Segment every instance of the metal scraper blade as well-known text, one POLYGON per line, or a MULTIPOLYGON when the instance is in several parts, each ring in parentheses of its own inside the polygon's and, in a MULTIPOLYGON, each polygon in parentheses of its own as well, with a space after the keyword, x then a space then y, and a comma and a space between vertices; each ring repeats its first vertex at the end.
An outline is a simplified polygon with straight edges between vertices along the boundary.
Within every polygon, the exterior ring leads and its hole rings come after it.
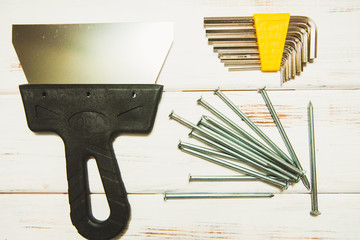
POLYGON ((154 23, 107 23, 85 24, 52 24, 30 25, 13 25, 13 43, 28 82, 32 84, 92 84, 96 83, 103 84, 112 84, 125 83, 129 84, 146 83, 155 83, 171 46, 173 41, 173 24, 168 22, 156 22, 154 23))
POLYGON ((149 133, 152 129, 163 89, 162 85, 155 84, 173 40, 173 28, 171 23, 120 23, 116 24, 80 24, 50 25, 13 25, 13 43, 26 77, 29 83, 19 86, 29 128, 35 132, 55 132, 62 138, 65 146, 66 166, 71 222, 83 237, 90 239, 110 239, 125 232, 131 217, 130 205, 112 144, 113 140, 121 133, 149 133), (99 222, 92 214, 87 169, 87 160, 92 157, 96 161, 110 211, 108 219, 99 222))

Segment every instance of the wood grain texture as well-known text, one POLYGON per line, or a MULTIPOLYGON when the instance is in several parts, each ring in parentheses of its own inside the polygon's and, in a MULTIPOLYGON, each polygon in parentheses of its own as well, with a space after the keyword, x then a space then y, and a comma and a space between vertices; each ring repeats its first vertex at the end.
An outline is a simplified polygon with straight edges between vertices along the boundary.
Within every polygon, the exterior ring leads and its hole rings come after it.
MULTIPOLYGON (((277 188, 259 182, 249 183, 187 183, 188 173, 199 174, 234 174, 229 170, 209 163, 201 159, 183 153, 176 148, 179 139, 198 144, 196 140, 187 137, 190 130, 173 120, 169 120, 168 115, 172 110, 196 124, 203 114, 212 115, 206 110, 195 102, 200 96, 225 113, 246 130, 252 132, 218 97, 209 92, 165 92, 161 101, 153 131, 148 135, 121 135, 114 142, 115 153, 128 191, 132 193, 159 193, 169 189, 183 191, 197 190, 212 191, 237 189, 241 191, 267 191, 280 192, 277 188)), ((359 90, 301 90, 296 91, 269 91, 269 95, 277 111, 304 169, 309 173, 309 153, 307 111, 307 105, 310 99, 314 105, 316 146, 318 173, 319 191, 324 193, 341 192, 359 192, 360 181, 357 177, 358 156, 352 153, 360 147, 360 136, 358 103, 360 99, 359 90)), ((4 192, 67 192, 64 152, 63 142, 58 136, 45 134, 34 134, 27 127, 19 96, 13 95, 2 95, 0 101, 4 113, 3 123, 0 154, 1 163, 4 167, 0 169, 0 189, 4 192)), ((260 95, 255 91, 228 91, 224 93, 231 99, 274 141, 285 151, 287 151, 260 95)), ((305 188, 300 184, 296 184, 285 192, 306 192, 305 188)), ((100 192, 101 186, 93 186, 93 191, 100 192)))
MULTIPOLYGON (((286 239, 358 239, 360 235, 358 227, 360 223, 358 216, 360 212, 358 205, 359 199, 359 194, 320 194, 319 199, 319 204, 322 215, 318 217, 313 217, 309 215, 310 205, 310 196, 306 194, 277 194, 271 199, 191 200, 176 200, 163 202, 162 195, 130 195, 129 199, 132 207, 132 218, 127 230, 121 239, 240 239, 261 239, 265 238, 286 239)), ((1 207, 0 214, 8 217, 0 219, 0 238, 5 239, 19 240, 25 237, 28 239, 82 239, 71 224, 68 215, 67 194, 30 194, 26 195, 10 194, 0 194, 0 201, 1 207)), ((96 207, 101 209, 101 205, 96 207)))
POLYGON ((208 45, 203 26, 203 16, 248 16, 258 12, 289 12, 293 15, 304 15, 313 18, 317 25, 319 31, 318 48, 318 57, 313 64, 308 64, 301 76, 286 84, 285 88, 340 88, 359 87, 358 81, 360 61, 360 51, 356 44, 360 41, 360 32, 357 26, 360 16, 360 5, 358 1, 351 0, 345 1, 294 1, 230 1, 213 1, 209 2, 197 1, 170 1, 158 0, 149 2, 140 0, 134 1, 108 1, 106 5, 101 1, 92 1, 85 4, 81 1, 74 2, 69 0, 59 2, 54 6, 43 0, 38 0, 30 2, 20 1, 3 1, 1 10, 2 22, 0 26, 1 35, 0 48, 1 57, 0 66, 1 92, 17 92, 16 86, 27 81, 19 69, 19 64, 11 43, 11 24, 18 23, 58 23, 146 21, 173 21, 175 26, 174 43, 160 76, 158 82, 165 85, 165 89, 170 90, 197 89, 212 89, 220 86, 225 89, 257 88, 261 86, 280 87, 280 78, 279 73, 263 73, 259 71, 239 72, 229 72, 219 61, 216 54, 212 53, 212 47, 208 45))
MULTIPOLYGON (((3 0, 0 4, 0 210, 0 239, 83 239, 70 223, 63 141, 58 136, 51 134, 34 134, 27 128, 18 86, 27 82, 11 43, 11 24, 120 22, 143 21, 173 21, 175 27, 174 42, 158 80, 165 88, 153 131, 148 135, 120 135, 113 144, 132 207, 132 218, 127 231, 121 239, 321 239, 360 239, 360 183, 358 175, 359 163, 358 150, 360 146, 360 86, 359 82, 360 66, 360 31, 357 25, 360 19, 360 2, 355 0, 339 1, 332 0, 322 1, 282 1, 276 0, 266 1, 238 0, 218 1, 177 1, 155 0, 116 1, 82 0, 47 1, 43 0, 25 1, 3 0), (189 130, 167 117, 171 110, 194 122, 199 121, 201 114, 210 114, 195 102, 201 96, 251 132, 226 105, 210 92, 219 86, 250 118, 283 149, 286 150, 261 97, 254 89, 265 86, 304 169, 309 172, 309 159, 306 108, 310 99, 314 105, 319 201, 319 209, 323 214, 315 218, 310 216, 310 195, 301 183, 295 184, 285 191, 261 182, 188 183, 188 174, 235 174, 233 172, 184 153, 177 149, 178 140, 198 143, 188 137, 189 130), (303 15, 311 17, 316 23, 319 31, 318 56, 314 63, 307 65, 302 74, 280 88, 280 73, 244 72, 228 72, 207 43, 203 26, 203 17, 218 16, 245 16, 264 12, 289 12, 293 15, 303 15), (166 191, 274 192, 276 197, 269 199, 254 199, 163 201, 162 193, 166 191)), ((91 186, 94 215, 105 220, 108 214, 100 182, 93 182, 91 186)), ((90 178, 97 178, 96 170, 90 172, 90 178)))

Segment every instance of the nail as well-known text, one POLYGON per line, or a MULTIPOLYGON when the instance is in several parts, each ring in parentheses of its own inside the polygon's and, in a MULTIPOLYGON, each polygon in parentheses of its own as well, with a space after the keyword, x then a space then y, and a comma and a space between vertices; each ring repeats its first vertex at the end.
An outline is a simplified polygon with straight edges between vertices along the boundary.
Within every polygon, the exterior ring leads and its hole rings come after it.
MULTIPOLYGON (((265 146, 267 150, 268 149, 267 147, 251 135, 244 130, 243 129, 228 118, 218 110, 205 101, 203 98, 199 98, 201 99, 198 99, 198 103, 207 109, 211 112, 216 116, 222 120, 227 124, 237 131, 246 138, 250 141, 261 147, 265 146)), ((281 158, 282 159, 277 158, 277 161, 288 168, 288 169, 292 169, 292 171, 296 172, 299 174, 303 173, 302 172, 286 162, 281 158)), ((298 178, 296 178, 294 182, 298 182, 298 178)), ((214 125, 216 124, 214 120, 214 125)))
POLYGON ((226 153, 235 157, 237 161, 249 164, 259 170, 261 170, 272 176, 289 181, 293 180, 289 177, 281 173, 256 162, 241 155, 239 153, 232 150, 227 147, 209 139, 209 138, 202 136, 194 131, 189 132, 189 136, 193 137, 198 140, 203 142, 208 145, 218 150, 223 151, 226 153))
MULTIPOLYGON (((238 143, 239 141, 243 143, 244 146, 250 150, 254 151, 255 153, 257 152, 262 154, 262 156, 267 156, 264 158, 269 158, 271 159, 280 165, 298 174, 302 174, 303 172, 297 168, 283 160, 282 158, 266 146, 261 143, 257 144, 256 144, 233 131, 229 128, 223 124, 210 117, 206 116, 203 116, 203 120, 204 119, 214 126, 221 130, 219 133, 225 133, 236 139, 235 142, 238 143)), ((206 125, 204 126, 208 126, 205 121, 201 121, 200 123, 206 125)))
MULTIPOLYGON (((260 151, 248 144, 243 141, 239 140, 242 138, 239 139, 230 134, 229 134, 218 127, 214 125, 207 121, 205 117, 203 116, 197 125, 200 126, 201 126, 205 129, 211 130, 212 131, 231 141, 236 144, 261 157, 266 159, 269 158, 260 151)), ((258 145, 254 144, 252 144, 256 146, 258 145)))
POLYGON ((227 117, 223 114, 208 103, 202 98, 202 97, 197 100, 198 104, 202 105, 204 107, 216 116, 227 124, 242 135, 252 141, 256 143, 260 142, 250 134, 243 129, 234 122, 227 117))
POLYGON ((244 152, 244 149, 227 140, 227 139, 217 134, 206 129, 202 129, 189 121, 177 115, 172 111, 169 117, 181 123, 186 126, 196 130, 203 134, 208 138, 210 138, 216 141, 220 144, 224 145, 237 153, 236 156, 240 160, 247 163, 267 171, 267 172, 271 172, 277 176, 284 179, 288 180, 292 179, 296 179, 296 176, 269 162, 263 159, 262 159, 255 155, 250 153, 249 156, 248 151, 244 152), (276 171, 272 171, 268 168, 264 168, 265 166, 272 169, 276 169, 276 171))
MULTIPOLYGON (((294 150, 286 133, 279 118, 265 89, 266 88, 263 88, 258 90, 258 91, 262 96, 271 115, 280 134, 289 153, 296 167, 303 172, 303 169, 294 150)), ((308 180, 305 174, 302 173, 302 174, 301 178, 304 185, 309 191, 310 189, 310 185, 308 180)))
POLYGON ((186 126, 190 128, 196 127, 196 125, 185 119, 180 117, 180 116, 174 113, 174 111, 172 111, 169 116, 170 119, 173 119, 186 126))
POLYGON ((219 198, 270 198, 274 196, 274 194, 270 193, 223 193, 197 192, 187 192, 189 193, 183 192, 177 192, 179 193, 173 192, 165 192, 164 195, 164 200, 175 199, 201 199, 208 198, 206 199, 219 198))
POLYGON ((188 143, 181 141, 179 141, 179 145, 178 143, 179 148, 184 147, 190 149, 191 149, 207 154, 225 158, 236 161, 237 159, 237 158, 231 155, 224 153, 223 152, 208 148, 200 146, 194 144, 188 143))
POLYGON ((308 114, 309 134, 310 152, 311 182, 311 210, 310 214, 314 216, 320 215, 321 213, 318 209, 317 187, 316 170, 315 148, 314 128, 313 107, 313 106, 310 100, 308 107, 308 114))
POLYGON ((219 165, 233 170, 239 172, 252 176, 269 183, 274 185, 279 186, 285 189, 287 189, 289 184, 285 181, 281 181, 276 179, 270 178, 270 177, 252 170, 232 163, 232 162, 224 160, 208 155, 201 153, 197 151, 185 148, 181 148, 181 150, 185 152, 204 159, 217 164, 219 165))
POLYGON ((292 164, 292 160, 274 143, 266 134, 262 132, 260 128, 255 125, 242 111, 223 94, 219 88, 214 91, 214 94, 218 96, 236 113, 253 131, 260 137, 275 151, 282 157, 287 161, 292 164))
MULTIPOLYGON (((213 140, 218 141, 219 137, 221 137, 221 143, 225 141, 226 139, 227 143, 231 143, 233 148, 241 155, 251 160, 263 165, 267 167, 275 170, 289 177, 295 181, 298 177, 292 173, 274 163, 265 156, 252 152, 255 150, 249 150, 242 142, 235 139, 230 136, 228 136, 224 137, 223 135, 219 134, 219 129, 210 128, 204 127, 206 128, 201 128, 203 129, 217 137, 213 140)), ((225 134, 227 133, 222 133, 225 134)))
POLYGON ((189 182, 200 181, 206 181, 204 182, 211 181, 257 181, 258 179, 254 177, 245 175, 191 175, 190 173, 189 178, 189 182))
MULTIPOLYGON (((169 116, 170 118, 175 120, 190 128, 198 131, 203 134, 208 138, 214 139, 216 141, 228 147, 234 151, 237 152, 237 156, 241 156, 243 159, 242 152, 243 148, 238 149, 238 146, 228 140, 220 135, 210 131, 211 130, 201 128, 187 120, 174 113, 174 111, 173 110, 169 116)), ((266 164, 263 160, 258 158, 255 155, 256 161, 257 161, 261 164, 266 165, 266 164)))

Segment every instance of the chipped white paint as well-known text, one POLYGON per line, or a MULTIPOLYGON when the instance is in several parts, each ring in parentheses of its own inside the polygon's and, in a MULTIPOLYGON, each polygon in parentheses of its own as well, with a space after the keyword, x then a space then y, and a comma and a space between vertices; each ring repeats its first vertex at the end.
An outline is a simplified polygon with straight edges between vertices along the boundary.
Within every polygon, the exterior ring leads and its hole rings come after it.
MULTIPOLYGON (((354 0, 342 1, 256 1, 167 1, 163 0, 147 1, 90 1, 4 1, 0 5, 0 110, 0 239, 82 239, 70 222, 63 142, 58 136, 33 133, 28 129, 17 85, 27 83, 11 44, 11 23, 119 22, 124 21, 173 21, 175 25, 175 40, 157 83, 166 85, 152 133, 148 135, 121 135, 114 141, 114 148, 132 208, 132 219, 128 229, 122 239, 282 239, 360 239, 359 225, 360 181, 358 175, 359 163, 358 150, 360 146, 360 92, 359 88, 360 62, 360 32, 357 25, 360 19, 360 3, 354 0), (207 100, 251 132, 220 100, 209 91, 219 86, 223 89, 240 91, 225 91, 227 95, 281 147, 285 148, 260 95, 253 90, 265 85, 269 88, 268 93, 277 111, 304 169, 309 172, 309 161, 306 108, 309 99, 313 102, 315 114, 315 127, 319 200, 319 209, 323 214, 316 218, 309 216, 310 196, 304 187, 299 183, 282 192, 277 188, 260 182, 187 183, 188 174, 234 174, 230 170, 224 169, 179 151, 176 147, 179 139, 195 142, 187 136, 189 130, 167 117, 171 110, 196 123, 202 114, 210 114, 195 102, 201 95, 207 100), (279 73, 243 72, 228 72, 208 45, 202 24, 203 16, 235 16, 250 15, 257 12, 289 12, 293 15, 305 15, 314 19, 319 29, 318 57, 313 64, 308 64, 301 76, 285 84, 283 89, 279 89, 279 73), (271 199, 196 200, 163 202, 161 192, 170 191, 242 191, 275 192, 275 197, 271 199)), ((101 204, 101 186, 95 183, 91 189, 94 193, 93 202, 100 215, 107 212, 101 204)))

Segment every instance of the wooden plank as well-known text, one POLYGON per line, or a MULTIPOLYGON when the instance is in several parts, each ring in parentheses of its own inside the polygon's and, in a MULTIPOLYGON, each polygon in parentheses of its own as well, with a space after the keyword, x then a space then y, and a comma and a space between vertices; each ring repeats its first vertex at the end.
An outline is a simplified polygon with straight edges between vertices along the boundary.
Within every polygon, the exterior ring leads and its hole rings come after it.
MULTIPOLYGON (((360 4, 357 0, 335 1, 236 1, 173 1, 155 0, 150 2, 141 0, 129 1, 73 1, 69 0, 51 2, 43 0, 25 1, 1 1, 0 14, 0 107, 1 111, 0 126, 0 239, 83 239, 70 222, 68 200, 67 191, 63 140, 54 135, 32 133, 27 126, 17 85, 27 83, 11 42, 11 24, 152 21, 173 21, 175 26, 174 43, 158 80, 165 88, 153 132, 148 135, 124 135, 117 138, 113 144, 132 207, 132 220, 122 239, 354 239, 360 239, 359 225, 360 181, 358 175, 359 164, 357 150, 360 146, 359 75, 360 51, 358 47, 360 32, 357 26, 360 19, 360 4), (321 216, 315 218, 310 216, 310 196, 301 183, 290 187, 287 192, 260 182, 232 183, 187 183, 188 174, 234 174, 230 170, 221 168, 205 161, 182 153, 176 147, 179 138, 185 141, 197 142, 187 137, 188 129, 167 118, 172 109, 195 123, 207 111, 196 105, 196 100, 200 95, 230 116, 242 126, 249 130, 235 115, 210 92, 198 90, 211 90, 219 86, 223 89, 240 90, 227 92, 228 96, 279 145, 285 149, 259 94, 244 89, 256 89, 265 85, 269 88, 280 88, 280 73, 263 73, 259 71, 239 72, 228 72, 207 43, 203 26, 203 16, 246 16, 260 12, 289 12, 293 15, 304 15, 313 18, 319 29, 318 57, 313 64, 308 64, 300 76, 284 85, 282 90, 268 92, 305 170, 309 173, 309 161, 306 110, 307 102, 312 99, 315 109, 315 125, 319 199, 321 216), (163 201, 161 193, 165 191, 221 191, 254 192, 267 191, 277 193, 273 199, 254 199, 163 201), (44 194, 28 194, 39 191, 44 194)), ((91 195, 95 215, 105 220, 108 213, 103 193, 91 195)), ((100 182, 92 182, 91 192, 100 193, 102 188, 100 182)), ((92 179, 97 174, 96 169, 89 174, 92 179)))
MULTIPOLYGON (((129 1, 72 1, 68 0, 51 2, 43 0, 25 1, 4 1, 0 5, 0 107, 1 111, 0 126, 0 239, 83 239, 70 222, 68 200, 67 191, 63 140, 54 135, 32 133, 27 126, 17 85, 27 83, 11 42, 11 24, 152 21, 173 21, 175 26, 174 43, 158 80, 165 88, 153 132, 148 135, 122 135, 115 140, 114 147, 132 208, 132 220, 122 239, 354 239, 360 239, 359 197, 360 183, 358 175, 359 164, 357 150, 360 146, 359 76, 360 50, 358 46, 360 35, 357 25, 360 19, 360 4, 357 0, 335 1, 236 1, 173 1, 155 0, 150 2, 141 0, 129 1), (228 96, 279 145, 285 149, 259 94, 254 91, 242 91, 265 86, 272 89, 280 87, 280 73, 263 73, 259 71, 239 72, 228 72, 207 43, 203 26, 203 16, 246 16, 260 12, 289 12, 293 15, 304 15, 313 18, 319 29, 318 57, 313 64, 308 64, 300 76, 269 94, 305 170, 309 173, 309 161, 306 110, 307 102, 312 99, 315 109, 315 125, 319 199, 321 216, 315 218, 310 216, 310 196, 301 183, 291 186, 286 192, 261 182, 231 183, 187 183, 188 174, 234 174, 230 170, 221 168, 205 161, 182 153, 176 147, 179 138, 185 141, 197 142, 187 137, 189 130, 173 121, 168 120, 167 114, 172 110, 194 122, 198 121, 201 114, 209 114, 195 103, 200 95, 230 116, 242 126, 249 130, 235 115, 210 92, 198 90, 211 90, 219 86, 223 89, 240 90, 227 92, 228 96), (163 201, 161 193, 165 191, 222 191, 253 192, 268 191, 277 194, 271 199, 254 199, 163 201), (44 194, 28 194, 32 192, 40 192, 44 194)), ((95 216, 106 219, 108 212, 103 194, 95 194, 91 196, 95 216)), ((102 190, 100 182, 92 182, 90 191, 98 193, 102 190)), ((89 174, 92 179, 97 174, 96 169, 89 174)))
POLYGON ((0 92, 6 93, 10 92, 17 93, 17 85, 26 81, 21 71, 15 52, 11 43, 11 24, 18 23, 28 24, 36 23, 113 22, 140 21, 173 21, 175 26, 174 43, 158 80, 168 90, 197 89, 212 89, 219 86, 228 89, 255 88, 261 86, 280 87, 280 78, 279 73, 263 73, 259 71, 237 72, 228 72, 207 43, 203 26, 203 17, 214 16, 247 16, 259 12, 289 12, 293 15, 302 15, 312 17, 317 25, 319 31, 318 48, 318 57, 313 64, 308 64, 303 73, 294 80, 288 83, 283 87, 292 88, 344 88, 359 87, 358 78, 359 74, 360 50, 357 45, 360 39, 360 33, 356 24, 360 21, 359 4, 356 0, 341 1, 328 3, 308 0, 299 2, 295 1, 277 1, 254 3, 250 0, 244 1, 215 1, 210 4, 206 2, 188 1, 171 2, 160 0, 152 1, 151 4, 141 0, 120 2, 114 0, 107 2, 106 6, 100 1, 86 2, 86 12, 81 1, 76 4, 69 0, 60 2, 56 7, 43 0, 37 0, 30 3, 25 1, 14 2, 8 1, 2 3, 0 14, 3 20, 0 24, 1 37, 0 46, 0 52, 2 57, 0 63, 0 92), (32 14, 39 11, 43 14, 32 14))
MULTIPOLYGON (((132 193, 159 193, 167 190, 190 191, 260 191, 281 192, 278 188, 260 182, 234 183, 188 183, 187 178, 189 173, 198 174, 233 174, 233 172, 181 152, 177 148, 178 139, 198 143, 187 136, 190 130, 172 120, 167 119, 171 110, 196 123, 202 114, 210 114, 195 102, 201 96, 251 132, 224 103, 210 92, 165 92, 161 101, 154 128, 150 135, 120 135, 114 143, 114 148, 127 190, 132 193)), ((304 169, 309 173, 309 162, 307 116, 306 108, 309 100, 313 102, 315 114, 315 128, 319 191, 323 193, 342 192, 359 192, 360 188, 358 174, 359 164, 357 153, 360 142, 359 113, 358 104, 360 96, 358 90, 330 90, 300 91, 268 91, 270 96, 304 169)), ((64 152, 64 147, 60 138, 54 135, 32 133, 27 127, 19 95, 1 95, 0 104, 3 114, 1 132, 0 147, 0 188, 2 192, 67 192, 64 152)), ((286 150, 260 95, 254 91, 231 91, 225 93, 267 134, 281 147, 286 150)), ((290 187, 286 192, 307 192, 301 183, 290 187)), ((99 184, 92 187, 93 192, 102 191, 99 184)))
MULTIPOLYGON (((359 194, 320 194, 319 199, 319 205, 322 215, 315 217, 310 216, 310 196, 306 194, 278 194, 271 199, 237 199, 217 200, 213 199, 203 200, 176 200, 164 202, 161 195, 130 195, 129 199, 132 207, 132 217, 128 229, 121 239, 256 239, 358 239, 360 235, 359 225, 360 221, 359 217, 360 211, 358 207, 360 200, 359 194)), ((0 215, 0 235, 1 239, 83 239, 71 224, 69 214, 69 208, 66 194, 0 194, 0 215)), ((99 211, 103 210, 102 206, 94 205, 99 211)))

